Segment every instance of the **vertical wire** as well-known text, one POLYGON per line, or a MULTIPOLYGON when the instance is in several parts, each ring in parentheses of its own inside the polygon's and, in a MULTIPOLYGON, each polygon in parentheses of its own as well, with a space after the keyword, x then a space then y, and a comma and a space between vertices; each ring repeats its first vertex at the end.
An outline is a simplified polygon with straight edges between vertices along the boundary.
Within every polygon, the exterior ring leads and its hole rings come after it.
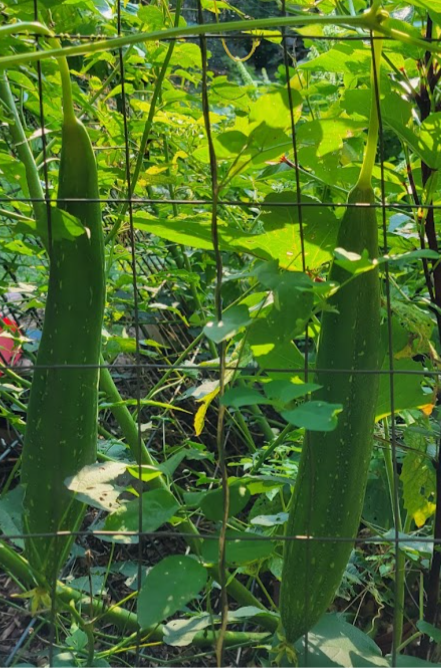
MULTIPOLYGON (((45 197, 47 220, 48 244, 47 248, 49 259, 49 274, 53 255, 53 242, 49 182, 47 156, 47 149, 45 131, 45 122, 43 96, 43 82, 41 61, 37 61, 37 74, 39 101, 39 110, 42 144, 43 166, 45 197)), ((56 607, 56 596, 57 576, 56 572, 50 584, 51 594, 51 603, 49 617, 49 652, 48 654, 49 666, 53 666, 55 639, 56 607)), ((38 22, 39 11, 38 10, 38 0, 33 0, 34 12, 34 20, 38 22)), ((51 540, 57 545, 60 539, 55 532, 51 540)), ((36 48, 39 49, 40 36, 35 34, 36 48)), ((46 372, 49 380, 50 368, 46 372)), ((63 373, 61 369, 56 373, 63 373)))
MULTIPOLYGON (((384 267, 388 336, 389 389, 391 412, 391 436, 393 471, 393 509, 395 520, 399 518, 399 501, 398 497, 399 483, 397 468, 396 435, 395 420, 394 366, 391 297, 389 264, 386 260, 384 267)), ((370 43, 373 63, 374 83, 374 91, 379 128, 379 145, 380 167, 382 228, 384 252, 387 253, 387 223, 386 206, 384 156, 384 138, 378 77, 373 35, 371 31, 370 36, 370 43)), ((394 601, 398 600, 399 596, 398 585, 399 551, 400 535, 396 520, 394 526, 395 564, 394 601)), ((397 647, 400 640, 396 636, 396 628, 397 616, 403 613, 394 606, 393 638, 392 647, 391 665, 396 667, 397 647)))
MULTIPOLYGON (((221 589, 221 624, 216 647, 217 664, 223 666, 224 644, 224 638, 228 622, 228 602, 226 564, 226 533, 229 511, 229 498, 228 475, 226 464, 226 443, 224 439, 224 430, 225 408, 221 400, 224 393, 224 388, 226 357, 226 347, 224 340, 218 345, 219 363, 219 405, 216 436, 217 448, 221 473, 224 508, 222 523, 219 538, 219 577, 221 589)), ((218 231, 218 207, 219 191, 217 161, 212 135, 212 130, 210 120, 210 110, 208 92, 208 63, 206 37, 201 34, 200 41, 202 72, 202 106, 206 133, 209 151, 212 199, 211 232, 216 264, 215 309, 217 322, 222 321, 222 278, 223 270, 218 231)), ((198 0, 198 21, 201 26, 204 22, 201 0, 198 0)))
MULTIPOLYGON (((125 76, 123 52, 121 47, 119 53, 119 58, 121 78, 121 91, 124 133, 125 165, 128 197, 129 233, 131 252, 131 265, 133 277, 134 305, 135 347, 136 371, 136 390, 138 445, 138 477, 142 482, 142 472, 141 405, 141 370, 140 366, 141 360, 139 334, 139 308, 135 238, 133 219, 133 196, 130 169, 130 155, 129 142, 128 119, 125 88, 125 76)), ((143 525, 142 487, 139 495, 138 516, 138 552, 137 587, 139 595, 142 583, 142 563, 143 541, 142 531, 143 525)), ((139 665, 141 638, 141 630, 138 626, 136 637, 135 665, 139 665)), ((117 0, 117 28, 118 36, 121 36, 121 0, 117 0)))
MULTIPOLYGON (((299 166, 298 151, 298 145, 294 113, 293 97, 292 92, 289 68, 289 59, 286 41, 286 27, 281 27, 282 39, 282 44, 286 77, 286 83, 288 96, 294 163, 296 190, 296 205, 298 217, 302 264, 302 271, 306 273, 306 262, 303 217, 303 210, 301 200, 301 190, 299 166)), ((310 542, 308 538, 305 543, 305 563, 306 561, 304 594, 305 600, 305 615, 308 616, 309 604, 308 590, 310 569, 309 570, 310 558, 310 542)), ((305 382, 308 382, 309 370, 309 359, 308 350, 309 346, 308 327, 307 323, 305 330, 304 344, 305 348, 304 374, 305 382)), ((312 483, 309 488, 310 489, 308 525, 308 537, 311 523, 313 504, 312 483)), ((303 447, 308 449, 310 446, 309 432, 305 431, 303 447)), ((307 666, 308 664, 308 631, 305 635, 305 660, 307 666)), ((286 5, 286 0, 282 0, 282 16, 287 16, 286 5)))

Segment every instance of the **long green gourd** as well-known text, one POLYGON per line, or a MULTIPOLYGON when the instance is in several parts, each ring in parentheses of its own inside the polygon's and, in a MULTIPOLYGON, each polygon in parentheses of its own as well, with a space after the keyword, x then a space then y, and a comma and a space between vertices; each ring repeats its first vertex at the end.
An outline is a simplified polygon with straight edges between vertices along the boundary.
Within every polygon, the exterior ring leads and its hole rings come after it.
MULTIPOLYGON (((310 432, 306 433, 287 526, 287 536, 326 537, 327 541, 301 540, 286 540, 280 599, 281 619, 286 640, 291 644, 314 626, 332 602, 348 561, 359 526, 372 447, 379 382, 379 375, 374 372, 380 369, 380 290, 378 269, 352 277, 346 270, 333 263, 328 279, 343 285, 329 301, 336 311, 324 311, 317 357, 317 381, 322 387, 316 397, 324 401, 342 404, 343 409, 338 418, 338 425, 333 432, 310 432), (372 373, 333 373, 339 370, 368 371, 372 373)), ((338 233, 337 246, 360 255, 366 248, 371 259, 378 257, 378 229, 374 201, 371 179, 378 139, 378 119, 374 77, 379 81, 381 40, 376 40, 374 49, 375 59, 372 75, 372 103, 368 139, 359 181, 349 195, 347 203, 361 205, 347 207, 338 233)))
POLYGON ((64 484, 65 479, 96 460, 98 383, 102 325, 105 297, 104 246, 96 162, 89 137, 83 124, 75 118, 71 97, 69 72, 66 65, 62 70, 64 114, 58 188, 58 206, 79 219, 84 226, 86 232, 73 240, 53 238, 48 247, 50 262, 49 284, 43 329, 29 400, 22 463, 21 480, 24 486, 24 528, 28 536, 25 542, 27 556, 32 566, 50 583, 56 578, 69 552, 74 537, 32 537, 32 534, 77 531, 83 518, 85 506, 70 495, 64 484), (67 201, 76 199, 92 201, 67 201))

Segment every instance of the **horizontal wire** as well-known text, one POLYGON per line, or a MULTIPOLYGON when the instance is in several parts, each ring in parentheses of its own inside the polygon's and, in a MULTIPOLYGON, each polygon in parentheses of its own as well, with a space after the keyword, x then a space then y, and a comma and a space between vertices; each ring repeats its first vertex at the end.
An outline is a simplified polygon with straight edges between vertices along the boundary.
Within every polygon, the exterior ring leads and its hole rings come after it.
MULTIPOLYGON (((419 542, 423 544, 430 543, 441 544, 441 539, 435 539, 430 537, 404 536, 389 538, 377 536, 358 537, 335 536, 284 535, 270 536, 255 534, 241 535, 240 537, 229 534, 225 539, 231 542, 287 542, 294 541, 317 542, 358 543, 390 544, 411 543, 419 542)), ((132 531, 81 530, 79 531, 66 531, 19 534, 2 535, 1 538, 8 541, 31 538, 91 537, 108 536, 142 537, 159 538, 174 538, 181 537, 186 539, 219 541, 218 534, 169 531, 146 532, 132 531)), ((287 477, 286 483, 290 482, 287 477)))
MULTIPOLYGON (((0 365, 0 370, 4 369, 17 372, 20 371, 24 375, 39 370, 67 370, 90 369, 106 369, 110 371, 120 369, 136 369, 140 367, 147 369, 163 369, 179 371, 208 371, 219 372, 219 365, 208 366, 188 365, 182 364, 178 365, 156 364, 147 363, 139 365, 135 363, 124 363, 126 362, 112 365, 88 364, 36 364, 32 366, 25 367, 18 365, 0 365)), ((314 374, 326 373, 324 374, 339 374, 370 375, 374 374, 382 376, 399 375, 431 376, 435 377, 441 375, 441 371, 427 370, 397 369, 392 370, 386 369, 342 369, 334 368, 330 369, 322 368, 310 368, 314 374)), ((263 369, 253 366, 227 365, 226 369, 229 371, 244 371, 250 373, 262 372, 267 373, 290 373, 305 374, 305 368, 267 368, 263 369)))
MULTIPOLYGON (((0 197, 0 203, 55 203, 59 202, 66 203, 94 203, 109 204, 128 203, 134 205, 150 204, 161 205, 202 205, 211 206, 214 202, 209 199, 205 200, 199 199, 190 200, 182 199, 122 198, 60 198, 54 199, 44 198, 0 197)), ((352 208, 375 209, 401 209, 434 210, 441 209, 441 204, 426 204, 400 203, 396 202, 385 204, 378 202, 365 204, 346 202, 310 202, 306 201, 299 204, 303 208, 352 208)), ((216 203, 225 206, 258 207, 298 207, 297 201, 254 202, 244 202, 240 200, 220 200, 216 203)))
MULTIPOLYGON (((154 199, 147 197, 138 197, 134 198, 122 197, 111 198, 87 197, 59 197, 52 199, 49 197, 0 197, 0 202, 18 202, 31 204, 35 202, 42 202, 48 204, 55 204, 56 202, 73 203, 94 203, 99 202, 103 204, 203 204, 209 206, 213 204, 213 200, 209 199, 154 199)), ((309 208, 326 207, 342 207, 364 209, 385 209, 398 206, 403 209, 441 209, 441 204, 413 204, 405 202, 391 202, 387 204, 383 204, 380 202, 374 202, 367 204, 362 204, 355 202, 306 202, 300 202, 301 207, 309 208)), ((293 201, 281 202, 276 201, 272 202, 244 202, 241 200, 219 200, 217 204, 240 206, 298 206, 297 202, 293 201)))

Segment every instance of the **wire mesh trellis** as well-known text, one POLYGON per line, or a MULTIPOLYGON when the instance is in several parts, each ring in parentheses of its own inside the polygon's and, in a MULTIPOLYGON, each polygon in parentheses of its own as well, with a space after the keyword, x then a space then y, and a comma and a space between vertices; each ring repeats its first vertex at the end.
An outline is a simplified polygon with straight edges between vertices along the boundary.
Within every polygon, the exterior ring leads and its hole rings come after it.
MULTIPOLYGON (((216 265, 214 310, 218 321, 223 320, 222 287, 223 278, 221 248, 218 235, 218 213, 220 207, 263 208, 264 202, 246 202, 236 199, 222 199, 217 174, 217 158, 212 135, 216 134, 211 122, 210 92, 207 47, 208 40, 222 38, 217 33, 198 36, 202 58, 202 81, 201 100, 210 157, 211 194, 205 198, 180 199, 169 192, 160 197, 141 198, 135 194, 135 185, 143 159, 137 162, 137 177, 133 178, 131 154, 130 118, 123 49, 117 50, 121 91, 121 113, 123 122, 125 179, 125 195, 100 200, 103 205, 122 206, 127 214, 129 225, 128 241, 133 295, 133 310, 128 316, 135 339, 135 349, 130 361, 119 359, 111 365, 112 372, 127 374, 128 394, 135 396, 138 443, 138 476, 142 480, 143 381, 145 372, 155 371, 159 382, 162 371, 187 372, 194 371, 208 378, 219 376, 222 397, 225 372, 232 370, 257 375, 257 365, 227 362, 225 347, 221 343, 218 349, 219 361, 201 365, 196 356, 190 364, 179 359, 191 342, 184 327, 178 327, 178 338, 174 338, 171 364, 150 362, 142 354, 141 336, 144 326, 140 308, 142 299, 139 278, 147 273, 154 274, 158 269, 151 258, 142 256, 145 246, 138 243, 141 236, 134 223, 134 211, 144 206, 207 207, 211 212, 211 229, 216 265)), ((380 371, 345 369, 314 369, 342 374, 377 373, 390 379, 391 435, 395 495, 393 499, 395 516, 399 513, 397 453, 398 440, 395 423, 394 377, 400 375, 416 375, 425 378, 436 378, 441 372, 429 369, 394 369, 389 263, 382 265, 385 293, 389 367, 380 371)), ((39 112, 43 153, 44 198, 0 197, 0 201, 10 204, 41 202, 46 205, 49 240, 51 236, 51 185, 48 165, 44 110, 44 80, 41 63, 37 62, 37 75, 39 98, 39 112)), ((402 204, 387 202, 385 187, 384 133, 378 84, 375 78, 375 90, 380 128, 379 134, 380 200, 371 206, 380 210, 384 249, 388 248, 387 229, 387 212, 402 208, 402 204)), ((274 206, 293 206, 297 211, 303 272, 308 270, 304 245, 303 214, 308 207, 351 207, 346 203, 305 202, 301 197, 302 187, 300 169, 295 169, 295 198, 292 202, 274 203, 274 206)), ((145 540, 157 541, 176 538, 176 531, 143 531, 143 504, 139 502, 138 531, 117 532, 137 538, 137 589, 142 588, 145 540)), ((295 165, 299 165, 296 122, 292 95, 290 70, 295 67, 287 45, 287 36, 292 33, 282 26, 280 35, 289 107, 293 156, 295 165)), ((394 546, 396 572, 399 567, 399 546, 409 542, 409 537, 400 535, 395 524, 393 538, 371 536, 351 537, 308 536, 307 541, 337 542, 389 544, 394 546)), ((228 488, 223 417, 221 407, 218 411, 218 423, 211 426, 217 441, 224 494, 228 488)), ((352 35, 324 36, 308 35, 303 38, 312 40, 356 41, 369 44, 374 60, 373 39, 368 35, 352 35)), ((56 585, 54 581, 51 603, 51 635, 49 639, 49 660, 52 666, 55 645, 56 585)), ((312 372, 309 368, 309 356, 305 354, 305 366, 300 368, 267 368, 266 373, 274 372, 300 375, 307 381, 312 372)), ((180 538, 219 541, 218 534, 201 531, 196 533, 181 531, 180 538)), ((78 537, 103 536, 115 533, 94 529, 69 532, 78 537)), ((228 606, 225 564, 221 560, 220 577, 224 606, 228 606)), ((159 320, 164 338, 176 329, 176 323, 169 324, 170 314, 159 320)), ((135 664, 142 660, 142 634, 139 627, 136 635, 135 664)), ((414 536, 411 540, 432 545, 441 544, 441 537, 414 536)), ((123 35, 121 3, 117 4, 117 36, 123 35)), ((33 372, 18 365, 9 365, 10 371, 26 375, 33 372)), ((392 645, 392 664, 397 666, 397 641, 394 637, 392 645)), ((276 541, 305 540, 305 536, 279 536, 276 541)), ((421 210, 421 203, 406 203, 406 210, 421 210)), ((24 536, 16 533, 4 537, 5 541, 21 540, 24 536)), ((435 203, 428 203, 423 210, 434 211, 441 207, 435 203)), ((38 0, 34 0, 34 20, 39 20, 38 0)), ((244 535, 241 539, 245 541, 261 540, 266 538, 244 535)), ((250 39, 245 34, 229 35, 233 40, 250 39)), ((198 2, 198 23, 203 21, 202 5, 198 2)), ((66 372, 77 369, 79 365, 62 365, 66 372)), ((143 155, 148 136, 147 132, 138 155, 143 155)), ((90 39, 90 36, 74 35, 74 40, 90 39)), ((286 15, 285 0, 282 0, 281 16, 286 15)), ((221 539, 227 543, 231 538, 224 532, 221 539)), ((41 38, 36 35, 36 48, 40 48, 41 38)), ((306 330, 304 345, 308 349, 308 334, 306 330)), ((309 581, 305 579, 305 600, 309 581)), ((395 598, 399 597, 395 579, 395 598)), ((157 426, 151 433, 156 434, 161 427, 157 426)), ((168 45, 176 43, 167 38, 168 45)), ((222 651, 217 658, 222 661, 222 651)))

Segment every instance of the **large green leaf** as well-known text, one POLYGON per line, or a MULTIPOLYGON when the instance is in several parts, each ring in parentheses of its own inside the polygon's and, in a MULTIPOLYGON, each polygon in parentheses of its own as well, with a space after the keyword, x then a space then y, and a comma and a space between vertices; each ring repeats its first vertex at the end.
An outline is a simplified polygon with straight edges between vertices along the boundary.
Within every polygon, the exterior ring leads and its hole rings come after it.
POLYGON ((286 380, 286 372, 291 369, 294 370, 305 368, 305 361, 303 356, 295 344, 291 341, 275 341, 274 331, 272 327, 266 319, 259 319, 250 328, 248 334, 248 340, 254 357, 262 369, 266 370, 267 375, 273 379, 286 380))
POLYGON ((298 139, 300 146, 312 146, 316 154, 319 159, 325 155, 342 149, 344 140, 351 138, 362 131, 367 126, 367 121, 359 121, 343 118, 334 118, 330 119, 316 120, 306 122, 299 126, 298 133, 298 139))
POLYGON ((335 243, 339 225, 338 221, 333 212, 318 201, 303 195, 300 202, 301 210, 303 241, 304 246, 302 249, 302 240, 300 232, 299 211, 296 192, 286 191, 281 193, 271 193, 265 199, 261 217, 265 231, 263 247, 267 249, 274 259, 278 259, 281 267, 288 267, 292 269, 303 269, 302 253, 304 249, 305 266, 312 271, 331 259, 335 243))
MULTIPOLYGON (((393 364, 393 395, 391 390, 390 373, 382 373, 380 377, 380 387, 376 413, 376 421, 392 414, 392 395, 394 413, 413 408, 423 408, 430 412, 433 401, 431 396, 424 392, 421 386, 423 371, 421 365, 410 359, 394 359, 393 364)), ((389 361, 387 358, 384 363, 382 371, 389 372, 389 361)))
MULTIPOLYGON (((219 488, 211 491, 204 495, 200 505, 202 511, 207 518, 213 521, 222 521, 224 513, 224 496, 223 489, 219 488)), ((250 496, 248 489, 245 485, 237 484, 232 484, 229 489, 229 517, 238 515, 248 503, 250 496)))
POLYGON ((409 4, 410 4, 423 9, 434 12, 441 13, 441 0, 408 0, 409 4))
POLYGON ((439 169, 441 165, 441 111, 430 115, 421 125, 416 133, 404 123, 399 116, 392 113, 382 115, 385 122, 392 128, 399 138, 407 144, 412 151, 432 169, 439 169))
POLYGON ((302 63, 300 67, 303 70, 333 72, 337 73, 358 74, 362 73, 368 75, 371 61, 371 53, 369 48, 361 49, 348 42, 343 42, 334 46, 328 51, 320 55, 315 58, 302 63))
POLYGON ((230 308, 225 311, 222 316, 222 320, 218 321, 209 321, 204 328, 204 332, 207 337, 216 343, 232 338, 241 328, 245 327, 251 323, 251 320, 248 309, 245 305, 238 305, 230 308))
MULTIPOLYGON (((275 544, 267 538, 259 536, 259 534, 249 532, 229 531, 226 543, 226 560, 229 564, 240 565, 269 557, 275 548, 275 544)), ((217 563, 219 559, 219 547, 218 540, 210 540, 206 539, 203 544, 202 550, 202 554, 205 561, 211 563, 217 563)))
MULTIPOLYGON (((269 126, 282 128, 286 129, 290 127, 291 120, 289 111, 290 107, 290 103, 287 89, 273 92, 260 96, 250 105, 249 119, 251 123, 255 123, 266 122, 269 126)), ((296 90, 292 89, 291 93, 294 112, 294 120, 297 121, 300 114, 300 107, 303 101, 300 93, 296 90)))
MULTIPOLYGON (((395 413, 408 409, 423 408, 427 413, 431 412, 433 404, 433 396, 422 390, 422 385, 424 370, 421 364, 408 356, 409 341, 414 339, 410 315, 407 310, 403 313, 399 303, 394 301, 393 308, 397 315, 393 315, 391 320, 392 326, 392 343, 394 356, 392 362, 393 374, 393 384, 391 388, 390 375, 390 363, 388 349, 388 325, 386 321, 382 329, 382 345, 384 352, 384 360, 380 377, 380 386, 377 404, 376 419, 378 420, 391 414, 392 410, 392 404, 395 413), (406 323, 404 327, 400 322, 406 323)), ((416 306, 413 317, 421 334, 426 326, 416 306)))
MULTIPOLYGON (((178 509, 179 505, 174 497, 168 490, 162 489, 156 489, 144 493, 141 498, 142 508, 142 532, 153 532, 170 519, 178 509)), ((124 535, 124 532, 136 532, 139 530, 140 510, 140 501, 136 499, 126 503, 109 515, 106 519, 104 526, 104 530, 116 532, 110 537, 106 537, 106 540, 110 540, 115 542, 131 544, 138 543, 139 539, 137 535, 124 535)))
MULTIPOLYGON (((220 250, 244 252, 266 260, 278 260, 280 267, 299 270, 303 268, 301 238, 296 194, 292 192, 267 195, 262 212, 263 233, 253 234, 244 232, 219 220, 218 227, 220 250)), ((331 259, 338 228, 338 222, 333 212, 316 201, 304 196, 301 201, 307 205, 302 208, 302 222, 306 267, 313 270, 331 259)), ((211 216, 206 215, 168 219, 154 217, 146 212, 139 212, 134 217, 134 226, 138 229, 154 234, 169 241, 206 250, 213 250, 211 227, 211 216)))
POLYGON ((312 431, 323 431, 327 432, 335 429, 338 421, 338 415, 344 407, 340 404, 333 404, 326 402, 313 400, 302 404, 290 410, 286 410, 282 411, 282 415, 286 421, 298 427, 303 427, 312 431))
POLYGON ((355 627, 344 621, 337 615, 328 614, 323 616, 316 626, 308 634, 308 641, 306 646, 303 638, 296 642, 296 648, 298 652, 299 665, 315 667, 330 667, 339 666, 360 668, 367 666, 388 666, 388 662, 382 657, 380 649, 371 638, 355 627))
POLYGON ((141 628, 146 628, 156 624, 169 617, 193 600, 205 586, 207 575, 206 569, 196 560, 187 556, 175 555, 167 557, 157 564, 147 573, 138 597, 138 620, 141 628))

